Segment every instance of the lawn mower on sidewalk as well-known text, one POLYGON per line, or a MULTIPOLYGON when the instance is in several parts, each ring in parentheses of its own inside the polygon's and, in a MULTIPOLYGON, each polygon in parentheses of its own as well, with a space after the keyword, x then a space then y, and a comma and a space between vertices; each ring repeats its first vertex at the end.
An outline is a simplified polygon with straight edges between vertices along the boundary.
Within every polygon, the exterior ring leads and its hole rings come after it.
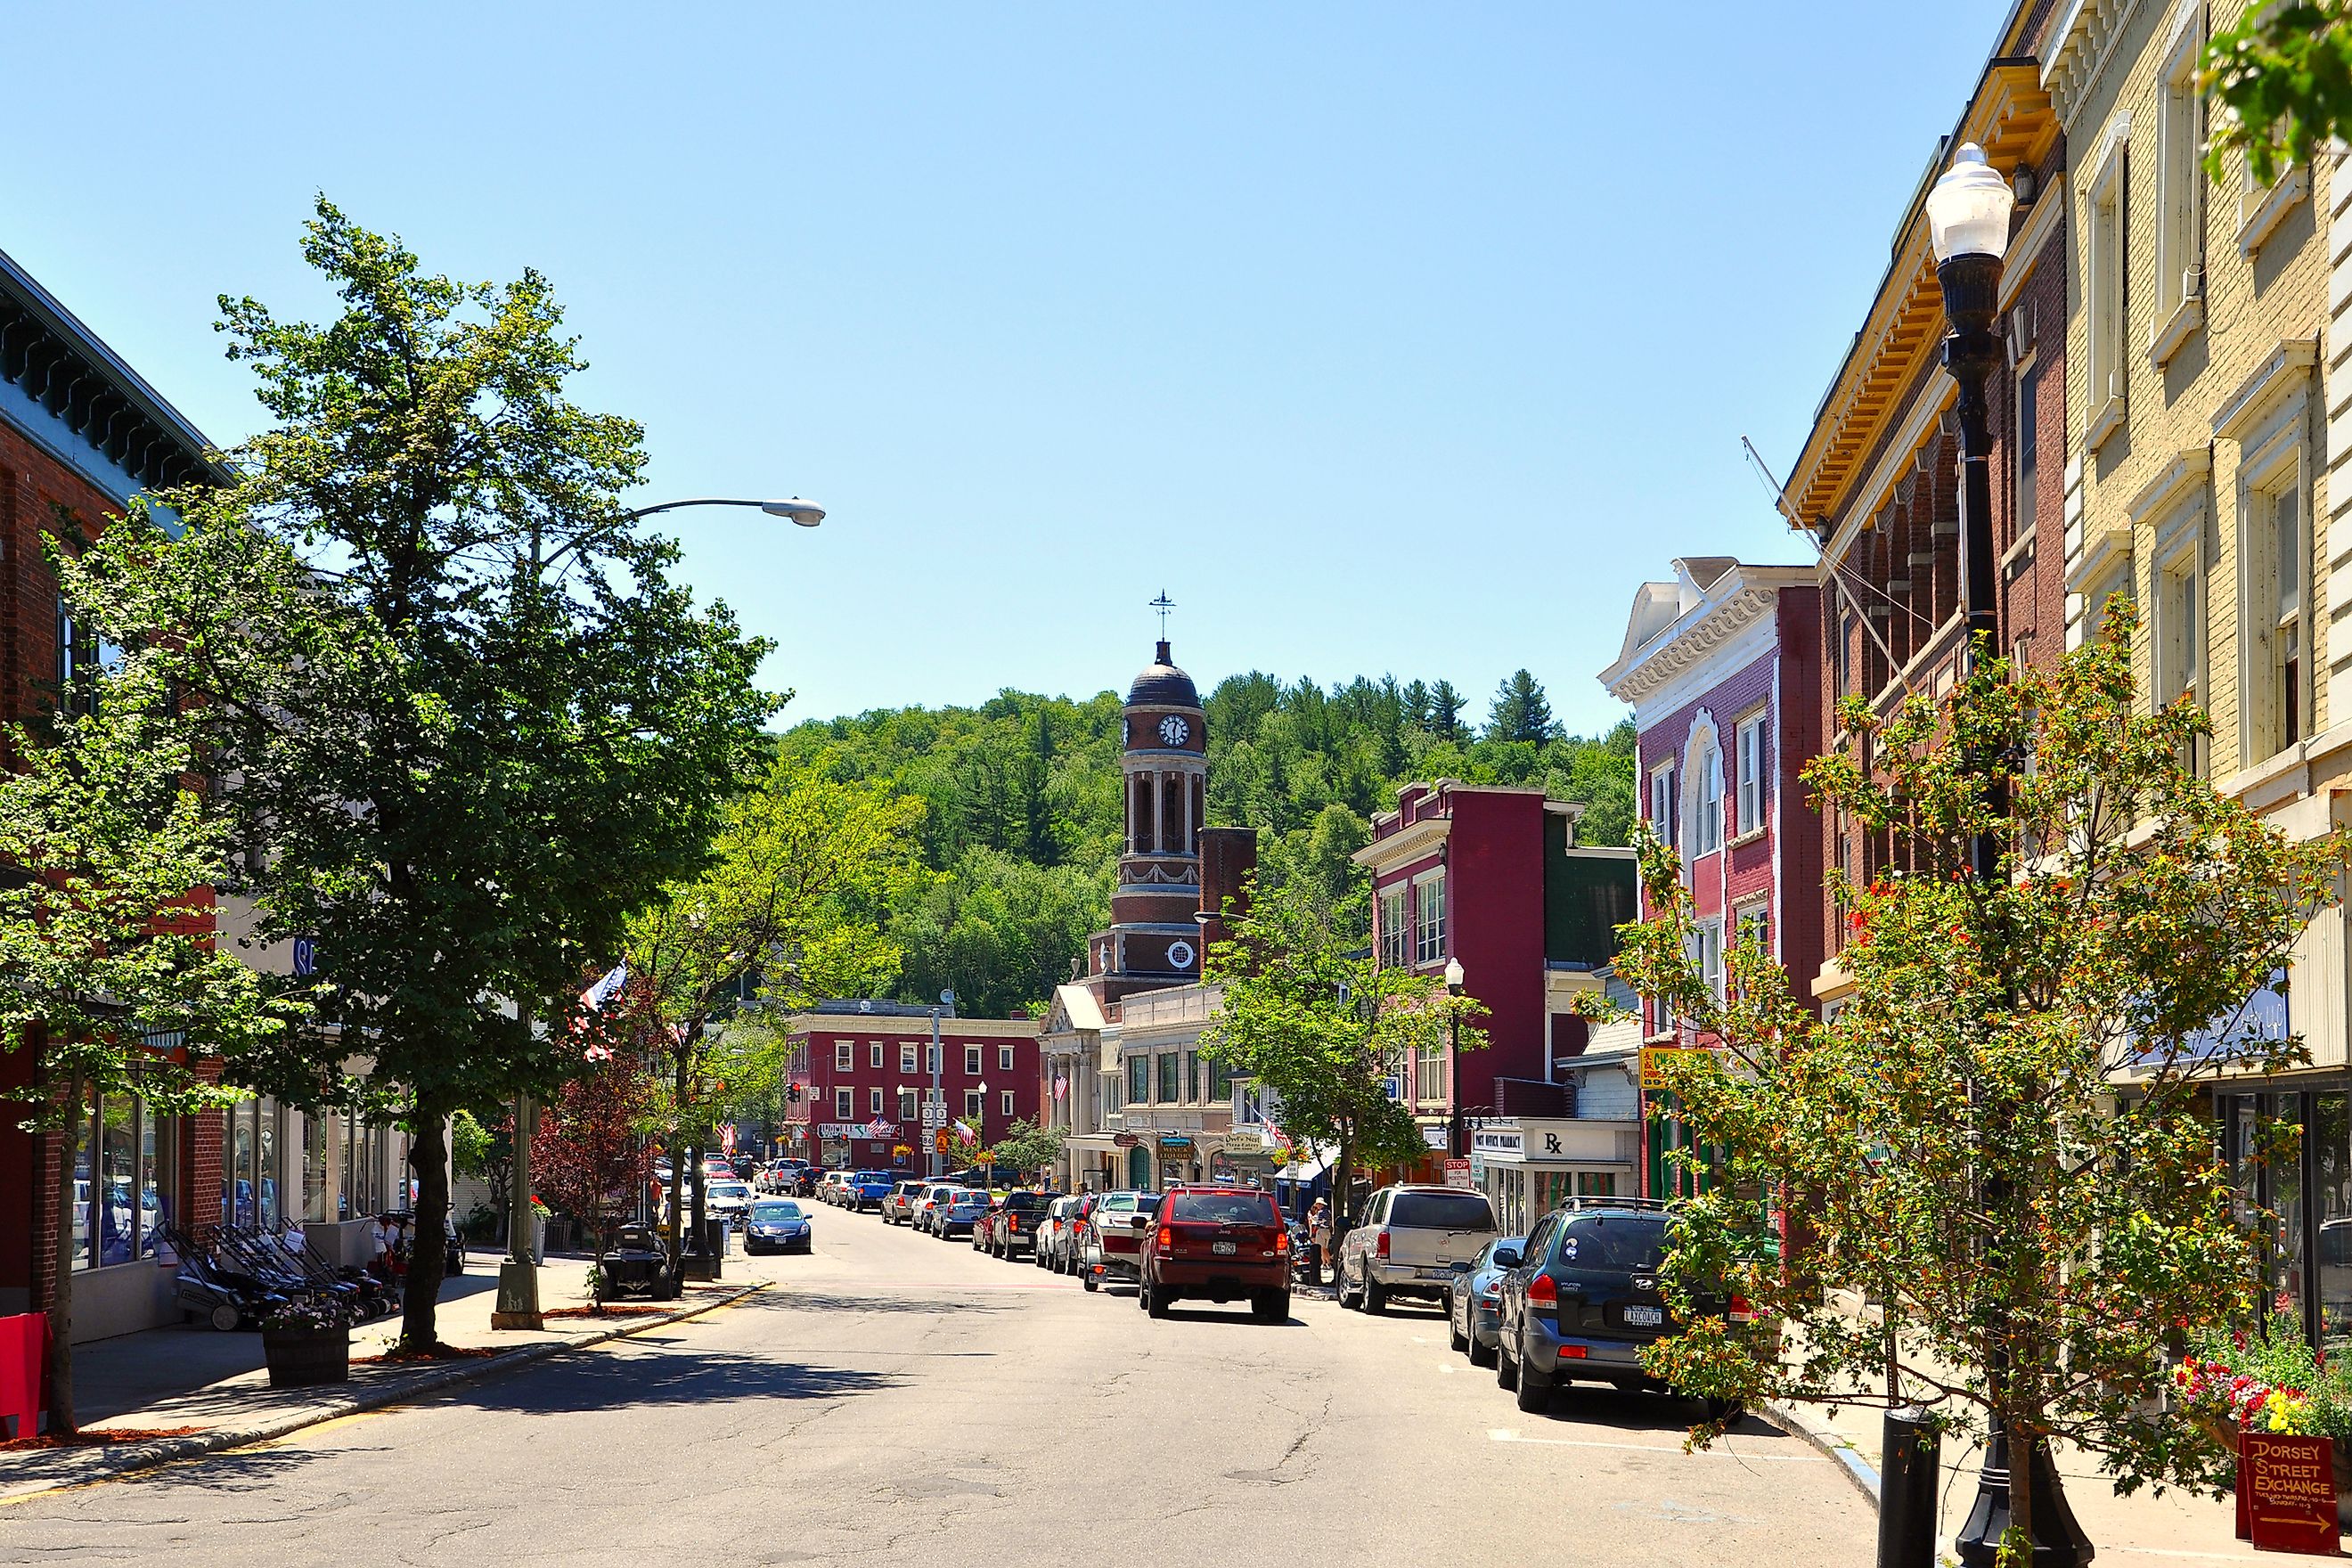
POLYGON ((290 1295, 260 1279, 224 1263, 184 1229, 167 1225, 158 1231, 179 1260, 175 1281, 176 1303, 184 1313, 210 1323, 216 1331, 228 1331, 254 1324, 262 1314, 288 1303, 290 1295))

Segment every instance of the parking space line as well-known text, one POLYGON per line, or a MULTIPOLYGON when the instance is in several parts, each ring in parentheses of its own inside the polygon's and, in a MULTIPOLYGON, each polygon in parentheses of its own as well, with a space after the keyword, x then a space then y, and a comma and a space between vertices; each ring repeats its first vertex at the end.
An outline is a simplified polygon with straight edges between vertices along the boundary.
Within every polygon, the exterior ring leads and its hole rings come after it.
POLYGON ((1816 1454, 1791 1455, 1758 1455, 1718 1448, 1693 1450, 1687 1455, 1679 1447, 1597 1440, 1525 1436, 1512 1429, 1490 1429, 1487 1436, 1495 1442, 1538 1446, 1555 1446, 1635 1452, 1675 1457, 1703 1457, 1730 1458, 1743 1462, 1830 1463, 1826 1458, 1816 1454))

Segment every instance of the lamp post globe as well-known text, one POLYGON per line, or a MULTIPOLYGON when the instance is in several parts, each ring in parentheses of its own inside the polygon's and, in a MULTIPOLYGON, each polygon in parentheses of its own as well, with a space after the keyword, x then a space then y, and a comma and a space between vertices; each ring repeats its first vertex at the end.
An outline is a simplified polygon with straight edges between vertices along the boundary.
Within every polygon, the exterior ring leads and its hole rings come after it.
POLYGON ((1959 256, 1985 256, 1999 263, 2005 258, 2015 196, 2011 185, 1991 166, 1981 146, 1968 142, 1957 151, 1951 165, 1940 175, 1925 200, 1932 244, 1938 265, 1959 256))

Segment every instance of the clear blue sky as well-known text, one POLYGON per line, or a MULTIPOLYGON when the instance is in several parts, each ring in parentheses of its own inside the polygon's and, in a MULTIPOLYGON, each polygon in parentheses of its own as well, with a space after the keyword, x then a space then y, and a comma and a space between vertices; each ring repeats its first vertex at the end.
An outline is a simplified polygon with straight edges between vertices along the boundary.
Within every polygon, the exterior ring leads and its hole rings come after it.
POLYGON ((325 312, 295 247, 314 190, 461 278, 551 274, 593 363, 582 399, 642 419, 655 461, 645 498, 805 492, 834 513, 814 534, 711 510, 679 519, 690 579, 781 642, 767 678, 799 690, 790 717, 1122 686, 1150 652, 1153 595, 1172 595, 1177 657, 1204 685, 1230 672, 1453 679, 1482 715, 1498 679, 1528 667, 1573 729, 1619 716, 1592 677, 1615 656, 1633 588, 1683 553, 1801 558, 1737 447, 1747 432, 1783 473, 1882 273, 1899 212, 1975 81, 2006 5, 1697 0, 1681 6, 1402 5, 525 6, 40 5, 10 19, 12 155, 0 163, 0 243, 218 441, 247 434, 259 411, 212 330, 217 292, 253 293, 288 314, 325 312))

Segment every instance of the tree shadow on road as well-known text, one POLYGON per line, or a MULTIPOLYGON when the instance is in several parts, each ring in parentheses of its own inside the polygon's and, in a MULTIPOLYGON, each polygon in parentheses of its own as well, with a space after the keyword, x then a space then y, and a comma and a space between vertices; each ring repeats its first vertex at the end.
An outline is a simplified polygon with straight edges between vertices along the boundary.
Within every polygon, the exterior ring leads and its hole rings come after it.
POLYGON ((484 1410, 535 1414, 559 1414, 659 1405, 709 1405, 759 1399, 824 1400, 883 1391, 903 1384, 898 1376, 696 1347, 656 1348, 640 1337, 635 1354, 559 1359, 528 1373, 452 1388, 442 1398, 484 1410))

